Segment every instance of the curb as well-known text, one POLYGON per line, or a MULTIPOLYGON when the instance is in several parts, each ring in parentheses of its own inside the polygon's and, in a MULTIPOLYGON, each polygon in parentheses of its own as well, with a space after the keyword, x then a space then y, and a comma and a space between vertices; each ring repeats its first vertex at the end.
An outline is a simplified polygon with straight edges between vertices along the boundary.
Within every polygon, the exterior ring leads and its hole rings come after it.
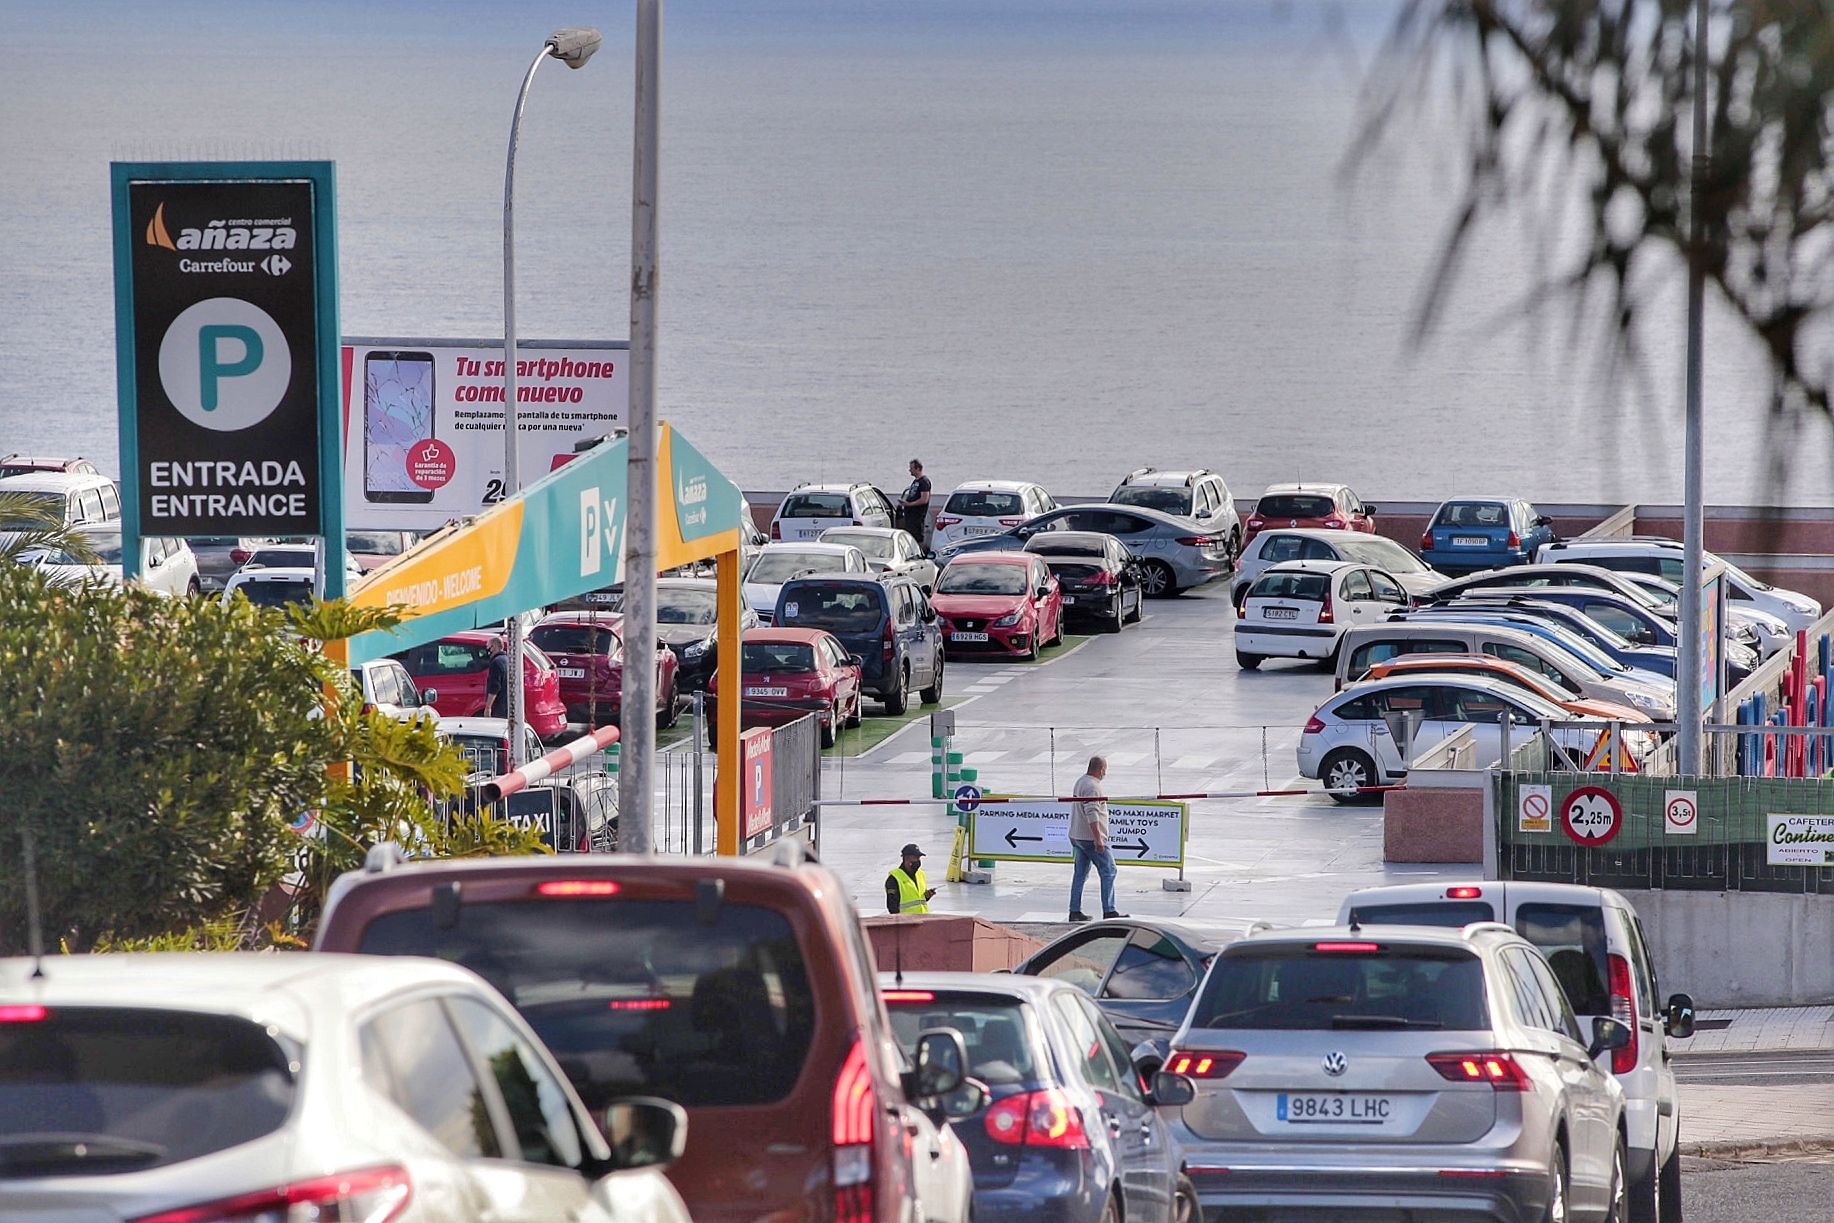
POLYGON ((1680 1150, 1683 1155, 1711 1158, 1759 1157, 1781 1155, 1834 1155, 1834 1135, 1829 1137, 1728 1140, 1699 1143, 1681 1143, 1680 1150))

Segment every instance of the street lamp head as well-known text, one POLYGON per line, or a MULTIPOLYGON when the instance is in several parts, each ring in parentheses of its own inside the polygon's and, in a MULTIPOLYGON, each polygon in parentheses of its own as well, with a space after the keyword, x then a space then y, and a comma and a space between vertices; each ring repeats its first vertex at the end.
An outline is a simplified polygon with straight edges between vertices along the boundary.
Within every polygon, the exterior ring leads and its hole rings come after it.
POLYGON ((553 56, 573 69, 581 68, 602 45, 602 36, 596 28, 586 27, 570 27, 557 30, 548 37, 546 44, 553 56))

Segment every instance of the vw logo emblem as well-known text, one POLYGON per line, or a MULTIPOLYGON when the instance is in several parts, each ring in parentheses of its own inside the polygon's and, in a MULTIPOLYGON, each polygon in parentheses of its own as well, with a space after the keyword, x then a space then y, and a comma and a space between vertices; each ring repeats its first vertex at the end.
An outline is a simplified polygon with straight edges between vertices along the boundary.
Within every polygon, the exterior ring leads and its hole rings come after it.
POLYGON ((1346 1072, 1348 1064, 1346 1055, 1341 1052, 1330 1052, 1322 1060, 1322 1067, 1326 1074, 1335 1077, 1341 1076, 1346 1072))

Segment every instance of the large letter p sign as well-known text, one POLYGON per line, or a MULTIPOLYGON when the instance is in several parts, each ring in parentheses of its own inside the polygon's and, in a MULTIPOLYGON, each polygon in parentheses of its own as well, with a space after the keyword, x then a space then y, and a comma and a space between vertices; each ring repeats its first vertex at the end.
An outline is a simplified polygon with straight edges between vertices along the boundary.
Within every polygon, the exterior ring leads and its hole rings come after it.
POLYGON ((169 326, 160 343, 158 366, 161 385, 173 407, 192 423, 214 431, 231 432, 247 429, 266 419, 277 408, 290 386, 292 368, 289 346, 278 324, 263 309, 238 298, 220 297, 197 302, 180 313, 169 326))

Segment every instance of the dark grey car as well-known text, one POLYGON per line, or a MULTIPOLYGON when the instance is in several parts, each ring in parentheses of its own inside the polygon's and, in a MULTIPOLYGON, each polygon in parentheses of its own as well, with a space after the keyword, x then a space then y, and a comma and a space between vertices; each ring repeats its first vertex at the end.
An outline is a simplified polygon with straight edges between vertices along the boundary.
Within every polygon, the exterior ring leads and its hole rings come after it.
POLYGON ((1117 537, 1139 562, 1142 586, 1147 597, 1170 597, 1232 571, 1234 561, 1228 536, 1207 531, 1192 520, 1137 506, 1098 504, 1062 507, 1034 517, 1002 533, 967 538, 937 553, 940 561, 972 551, 1023 551, 1028 541, 1043 532, 1060 531, 1096 532, 1117 537))

